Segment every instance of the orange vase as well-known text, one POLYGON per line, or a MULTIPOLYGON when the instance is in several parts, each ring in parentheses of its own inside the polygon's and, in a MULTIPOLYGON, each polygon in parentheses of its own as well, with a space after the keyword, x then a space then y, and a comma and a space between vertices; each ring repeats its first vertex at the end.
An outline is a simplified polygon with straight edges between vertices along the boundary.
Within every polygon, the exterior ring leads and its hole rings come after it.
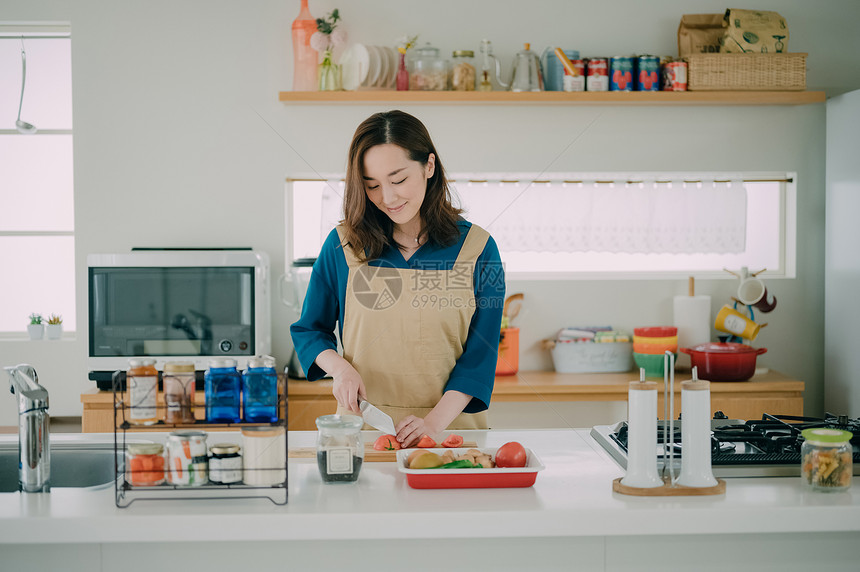
POLYGON ((512 375, 516 374, 518 370, 519 352, 519 328, 506 328, 501 330, 501 338, 495 375, 512 375))
POLYGON ((310 36, 317 31, 316 21, 310 13, 307 0, 301 0, 301 12, 292 24, 292 36, 294 63, 293 91, 317 91, 317 75, 318 53, 310 45, 310 36))

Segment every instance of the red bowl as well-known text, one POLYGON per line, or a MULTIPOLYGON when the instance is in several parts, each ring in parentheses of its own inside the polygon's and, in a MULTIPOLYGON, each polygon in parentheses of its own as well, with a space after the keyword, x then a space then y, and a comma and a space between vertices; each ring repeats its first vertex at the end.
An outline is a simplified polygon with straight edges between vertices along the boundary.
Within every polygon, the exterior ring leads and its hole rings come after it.
POLYGON ((643 337, 660 337, 677 336, 677 327, 663 326, 658 326, 656 327, 648 327, 634 328, 634 334, 643 337))

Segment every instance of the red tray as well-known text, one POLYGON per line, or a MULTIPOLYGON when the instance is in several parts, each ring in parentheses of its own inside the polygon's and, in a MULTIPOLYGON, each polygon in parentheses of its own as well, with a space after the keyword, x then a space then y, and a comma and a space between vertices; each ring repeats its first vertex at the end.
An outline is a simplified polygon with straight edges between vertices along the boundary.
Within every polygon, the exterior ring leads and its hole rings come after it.
MULTIPOLYGON (((526 449, 527 457, 526 467, 518 468, 469 469, 407 469, 407 457, 414 449, 397 450, 397 462, 399 471, 405 474, 410 487, 418 489, 471 488, 497 488, 530 487, 536 482, 537 473, 545 468, 541 461, 533 451, 526 449)), ((427 449, 440 455, 447 451, 452 451, 456 456, 464 453, 467 449, 454 449, 436 448, 438 449, 427 449)), ((495 458, 497 449, 481 448, 480 450, 495 458)))

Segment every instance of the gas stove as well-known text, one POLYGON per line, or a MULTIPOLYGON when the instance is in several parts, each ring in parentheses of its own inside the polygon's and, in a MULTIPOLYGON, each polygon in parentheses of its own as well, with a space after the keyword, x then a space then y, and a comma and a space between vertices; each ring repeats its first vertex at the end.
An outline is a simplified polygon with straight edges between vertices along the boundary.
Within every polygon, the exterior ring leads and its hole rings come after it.
MULTIPOLYGON (((719 410, 711 421, 712 466, 714 475, 718 477, 756 477, 799 476, 801 460, 800 450, 803 440, 799 433, 805 428, 822 427, 851 431, 854 436, 851 440, 853 448, 853 475, 860 475, 860 419, 853 419, 828 413, 822 418, 764 414, 759 421, 746 421, 728 418, 719 410)), ((592 427, 591 436, 626 470, 628 429, 626 421, 611 425, 600 425, 592 427)), ((671 424, 670 449, 667 449, 663 435, 663 424, 661 420, 658 424, 658 446, 655 452, 659 470, 663 468, 662 453, 675 452, 673 466, 680 470, 681 438, 681 421, 675 421, 671 424)))

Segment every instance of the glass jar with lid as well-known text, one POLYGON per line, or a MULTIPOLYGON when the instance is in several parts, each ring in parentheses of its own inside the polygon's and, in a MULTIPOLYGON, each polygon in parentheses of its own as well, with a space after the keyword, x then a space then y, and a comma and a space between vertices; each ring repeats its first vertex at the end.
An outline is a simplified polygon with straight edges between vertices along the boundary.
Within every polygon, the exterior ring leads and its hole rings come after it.
POLYGON ((364 456, 364 446, 361 436, 361 429, 364 423, 363 418, 352 415, 339 415, 335 414, 322 416, 316 419, 316 424, 318 428, 317 443, 317 457, 319 470, 324 483, 331 483, 354 482, 358 479, 364 456))
POLYGON ((804 441, 801 447, 801 471, 803 482, 815 491, 826 492, 835 492, 848 490, 851 486, 853 468, 852 463, 853 450, 850 440, 853 436, 851 432, 842 430, 826 428, 809 428, 801 432, 804 441))
POLYGON ((242 381, 241 376, 236 367, 236 360, 231 358, 215 358, 209 361, 209 367, 204 375, 205 387, 206 420, 210 423, 237 423, 241 421, 241 395, 242 381))
POLYGON ((476 87, 476 79, 477 75, 475 65, 474 52, 471 50, 457 50, 452 53, 452 62, 450 76, 450 89, 456 91, 474 91, 476 87))
POLYGON ((127 446, 126 456, 127 460, 126 481, 133 486, 156 486, 162 484, 165 480, 165 470, 164 447, 158 443, 132 443, 127 446))
POLYGON ((127 398, 129 406, 129 422, 134 425, 151 425, 158 422, 158 410, 157 406, 158 388, 158 372, 155 366, 156 360, 149 358, 132 358, 128 360, 129 366, 126 375, 127 390, 128 394, 127 398))
POLYGON ((247 368, 243 373, 243 418, 245 422, 272 423, 278 421, 278 377, 275 367, 276 363, 274 358, 270 356, 256 356, 249 359, 247 368))
POLYGON ((194 401, 196 389, 195 368, 193 362, 166 362, 163 369, 163 391, 165 407, 165 423, 180 424, 195 424, 194 401))
POLYGON ((416 48, 409 79, 409 90, 443 91, 447 89, 448 79, 447 69, 449 63, 440 57, 438 49, 428 44, 421 48, 416 48))

